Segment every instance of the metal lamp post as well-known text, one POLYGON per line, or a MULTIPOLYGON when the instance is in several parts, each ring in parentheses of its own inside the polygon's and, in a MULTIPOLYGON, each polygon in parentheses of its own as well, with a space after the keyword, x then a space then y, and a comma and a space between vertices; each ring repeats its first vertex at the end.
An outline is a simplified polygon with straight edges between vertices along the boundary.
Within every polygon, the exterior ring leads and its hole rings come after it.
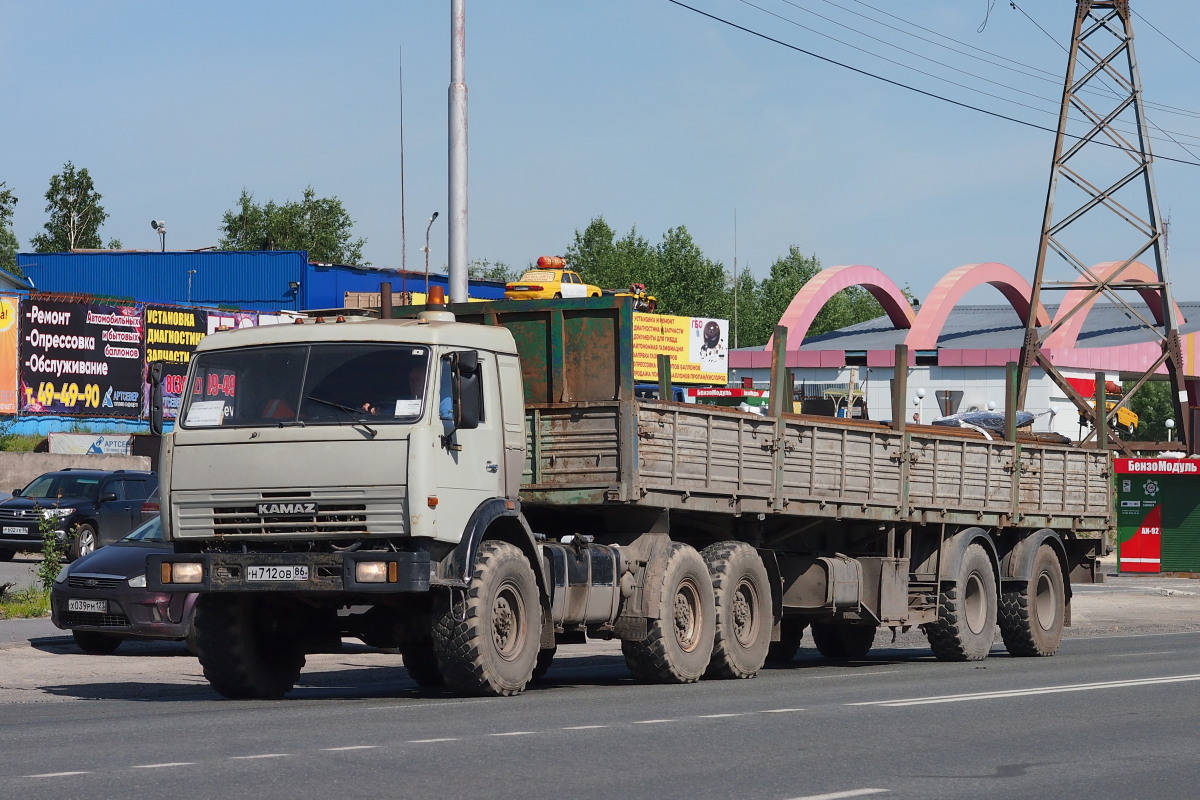
POLYGON ((438 212, 434 211, 428 221, 425 240, 425 245, 423 249, 425 254, 425 286, 426 304, 428 304, 429 288, 429 273, 430 234, 431 226, 438 216, 438 212))

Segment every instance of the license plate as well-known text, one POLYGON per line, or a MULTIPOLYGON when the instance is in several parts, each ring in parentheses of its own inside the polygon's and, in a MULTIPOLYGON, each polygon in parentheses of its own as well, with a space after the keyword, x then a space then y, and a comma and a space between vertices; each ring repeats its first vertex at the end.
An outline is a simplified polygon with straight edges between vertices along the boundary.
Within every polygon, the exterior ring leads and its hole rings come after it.
POLYGON ((4 535, 28 535, 30 531, 26 528, 17 526, 4 526, 2 530, 4 535))
POLYGON ((301 565, 267 566, 258 565, 247 567, 247 580, 254 581, 307 581, 309 577, 309 567, 301 565))
POLYGON ((74 612, 79 612, 105 614, 108 610, 108 605, 106 600, 68 599, 68 610, 74 612))

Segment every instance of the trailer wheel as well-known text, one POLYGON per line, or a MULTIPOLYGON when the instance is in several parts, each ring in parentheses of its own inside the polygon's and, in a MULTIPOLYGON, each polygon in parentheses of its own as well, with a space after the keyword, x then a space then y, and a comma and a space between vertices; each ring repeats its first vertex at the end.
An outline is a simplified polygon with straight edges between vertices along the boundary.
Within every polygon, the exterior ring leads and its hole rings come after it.
POLYGON ((411 679, 423 688, 430 687, 438 687, 444 685, 444 680, 439 668, 432 642, 428 640, 415 643, 404 644, 400 649, 405 667, 411 679))
POLYGON ((866 656, 873 645, 877 629, 875 625, 857 625, 833 622, 815 622, 810 626, 814 644, 823 657, 831 659, 858 659, 866 656))
POLYGON ((662 683, 690 683, 699 680, 708 666, 713 651, 715 606, 712 582, 703 558, 691 546, 675 543, 671 547, 657 599, 657 618, 649 621, 647 638, 640 641, 622 640, 622 649, 628 668, 638 680, 662 683))
POLYGON ((509 696, 521 693, 531 678, 538 654, 541 609, 535 576, 524 555, 514 545, 499 541, 485 541, 479 548, 469 586, 465 593, 455 593, 453 603, 434 618, 433 639, 438 664, 447 686, 459 693, 487 696, 509 696))
POLYGON ((305 654, 295 637, 285 634, 262 610, 261 604, 252 596, 202 594, 196 601, 193 623, 195 645, 204 676, 218 693, 230 699, 278 699, 292 689, 305 663, 305 654))
POLYGON ((783 617, 780 624, 781 630, 779 641, 770 643, 767 655, 767 663, 790 663, 795 657, 802 642, 804 629, 807 625, 796 617, 783 617))
POLYGON ((1057 556, 1051 547, 1044 545, 1038 548, 1029 581, 1020 591, 1004 592, 1000 599, 999 620, 1002 637, 1008 652, 1015 656, 1051 656, 1058 650, 1065 624, 1065 611, 1066 601, 1062 569, 1057 556))
POLYGON ((701 552, 712 580, 715 603, 714 647, 705 677, 742 679, 754 677, 765 662, 770 644, 771 624, 769 577, 760 557, 753 547, 741 542, 724 542, 710 545, 701 552))
POLYGON ((997 616, 997 599, 996 578, 986 551, 980 544, 971 544, 965 550, 954 582, 941 592, 938 621, 924 626, 933 654, 941 661, 977 661, 987 657, 994 639, 997 616))

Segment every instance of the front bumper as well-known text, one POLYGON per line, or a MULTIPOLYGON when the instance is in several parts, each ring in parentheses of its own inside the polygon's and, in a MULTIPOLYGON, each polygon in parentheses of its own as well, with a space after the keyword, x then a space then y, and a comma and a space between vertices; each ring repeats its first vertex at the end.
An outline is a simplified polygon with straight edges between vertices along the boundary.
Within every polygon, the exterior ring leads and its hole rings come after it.
POLYGON ((147 589, 160 592, 264 592, 369 593, 425 592, 430 588, 431 564, 428 552, 405 552, 353 551, 344 553, 217 553, 150 555, 147 562, 147 589), (307 567, 307 578, 300 580, 250 580, 248 567, 307 567), (164 573, 171 574, 174 564, 199 564, 202 578, 198 583, 176 583, 164 581, 164 573), (385 562, 388 580, 384 582, 364 582, 356 579, 356 566, 361 562, 385 562), (163 564, 173 566, 164 571, 163 564))

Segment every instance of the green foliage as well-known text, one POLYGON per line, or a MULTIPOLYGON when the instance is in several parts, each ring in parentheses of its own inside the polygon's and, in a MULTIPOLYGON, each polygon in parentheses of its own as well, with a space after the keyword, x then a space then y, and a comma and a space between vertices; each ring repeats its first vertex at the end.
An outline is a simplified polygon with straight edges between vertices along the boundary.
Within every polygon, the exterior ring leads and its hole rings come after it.
POLYGON ((39 586, 32 586, 22 589, 0 591, 0 620, 7 619, 32 618, 47 616, 50 612, 50 592, 39 586))
POLYGON ((493 263, 484 259, 474 259, 468 266, 468 277, 479 280, 488 280, 500 282, 509 282, 519 277, 521 273, 502 262, 493 263))
MULTIPOLYGON (((1140 441, 1167 441, 1166 420, 1175 418, 1170 380, 1152 380, 1146 382, 1129 400, 1127 404, 1131 410, 1138 414, 1139 420, 1135 438, 1140 441)), ((1123 386, 1126 392, 1133 386, 1133 382, 1126 382, 1123 386)), ((1180 420, 1175 420, 1178 427, 1180 420)), ((1122 438, 1132 438, 1127 435, 1122 438)))
POLYGON ((37 571, 37 577, 41 586, 48 590, 53 586, 54 580, 63 566, 66 555, 67 542, 59 540, 56 533, 56 518, 51 516, 44 516, 38 527, 43 542, 42 553, 43 559, 37 571))
POLYGON ((369 266, 363 261, 362 250, 365 238, 351 239, 351 233, 354 223, 337 197, 318 198, 310 185, 304 191, 303 199, 299 202, 291 201, 280 204, 270 201, 264 206, 255 205, 252 194, 243 189, 236 208, 226 212, 223 217, 220 247, 227 250, 303 250, 312 261, 358 266, 369 266))
POLYGON ((37 235, 31 241, 34 251, 40 253, 64 252, 76 249, 100 249, 103 245, 98 231, 108 215, 100 204, 102 196, 95 191, 93 182, 86 168, 77 169, 69 160, 64 166, 62 174, 51 176, 49 188, 45 195, 47 202, 45 210, 50 217, 44 226, 45 232, 37 235))
POLYGON ((19 248, 19 244, 12 227, 15 204, 19 201, 12 190, 5 188, 6 182, 0 182, 0 267, 14 274, 20 274, 16 261, 16 254, 19 248))

